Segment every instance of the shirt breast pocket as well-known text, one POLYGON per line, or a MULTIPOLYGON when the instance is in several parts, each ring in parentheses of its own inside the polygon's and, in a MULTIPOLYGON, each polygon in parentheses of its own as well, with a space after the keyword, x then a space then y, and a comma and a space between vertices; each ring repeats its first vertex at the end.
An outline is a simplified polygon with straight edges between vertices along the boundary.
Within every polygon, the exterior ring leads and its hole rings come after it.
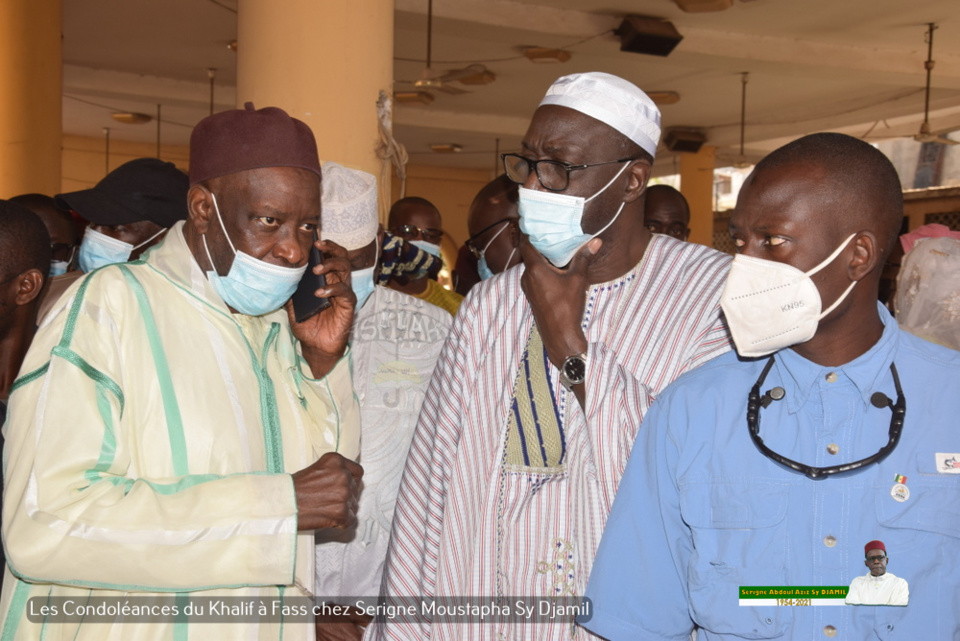
POLYGON ((752 479, 738 479, 729 481, 684 484, 680 489, 680 505, 682 518, 692 530, 694 548, 687 570, 690 603, 694 621, 701 627, 717 634, 728 634, 747 639, 767 639, 779 637, 786 633, 793 621, 792 608, 769 606, 738 607, 740 586, 788 586, 784 562, 788 551, 785 516, 787 512, 788 487, 752 479))
POLYGON ((874 499, 878 528, 875 536, 884 542, 888 558, 888 571, 906 580, 909 586, 909 602, 906 608, 889 607, 877 608, 875 629, 880 639, 897 638, 906 631, 917 632, 915 638, 960 638, 960 582, 955 567, 957 553, 960 548, 960 476, 935 473, 930 455, 930 466, 919 465, 918 473, 908 480, 909 496, 901 502, 892 498, 888 487, 877 488, 874 499))

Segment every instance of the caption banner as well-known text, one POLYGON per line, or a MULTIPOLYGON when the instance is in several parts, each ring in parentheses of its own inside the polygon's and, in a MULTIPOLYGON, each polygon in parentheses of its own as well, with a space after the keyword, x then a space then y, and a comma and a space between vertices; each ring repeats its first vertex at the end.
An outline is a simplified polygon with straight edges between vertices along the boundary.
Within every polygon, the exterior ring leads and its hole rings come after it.
POLYGON ((396 622, 439 621, 474 623, 543 623, 559 619, 589 621, 593 611, 591 600, 574 597, 551 598, 545 597, 462 597, 440 598, 400 597, 381 600, 375 597, 342 597, 333 602, 324 598, 285 597, 281 598, 253 597, 203 597, 182 595, 177 596, 125 597, 34 597, 28 600, 26 608, 27 619, 36 623, 119 623, 196 623, 313 622, 316 617, 335 617, 358 614, 396 622))

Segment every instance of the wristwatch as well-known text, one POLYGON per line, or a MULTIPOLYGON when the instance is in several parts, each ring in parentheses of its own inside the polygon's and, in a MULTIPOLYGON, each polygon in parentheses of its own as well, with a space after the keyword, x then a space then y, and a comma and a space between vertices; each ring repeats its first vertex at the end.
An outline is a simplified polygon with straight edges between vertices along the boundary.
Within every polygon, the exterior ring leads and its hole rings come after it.
POLYGON ((570 356, 566 358, 559 370, 560 374, 560 380, 563 386, 569 390, 575 385, 584 383, 586 375, 586 363, 587 355, 585 353, 570 356))

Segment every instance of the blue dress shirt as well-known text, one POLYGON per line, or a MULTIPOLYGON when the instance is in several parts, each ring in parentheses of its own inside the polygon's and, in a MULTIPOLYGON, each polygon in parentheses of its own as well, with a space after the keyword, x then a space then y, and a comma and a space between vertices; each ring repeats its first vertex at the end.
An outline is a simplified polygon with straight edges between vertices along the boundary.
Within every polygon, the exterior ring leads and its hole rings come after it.
POLYGON ((878 391, 897 399, 889 363, 895 362, 908 408, 900 444, 887 459, 852 473, 814 481, 783 467, 761 454, 749 437, 746 416, 747 397, 768 358, 740 359, 732 351, 679 378, 661 394, 645 418, 609 517, 586 593, 593 600, 594 616, 581 625, 609 639, 686 639, 697 625, 699 641, 722 639, 960 639, 960 468, 942 463, 953 455, 960 461, 960 352, 937 346, 899 330, 894 319, 881 307, 883 337, 865 354, 841 367, 822 367, 787 349, 778 353, 760 393, 780 385, 787 395, 761 411, 760 436, 773 451, 808 465, 823 467, 859 460, 877 453, 887 441, 892 410, 871 405, 871 395, 878 391), (886 544, 890 570, 909 581, 910 597, 907 607, 738 606, 739 586, 845 586, 864 571, 864 544, 877 538, 886 544), (909 497, 891 495, 898 474, 905 476, 909 497))

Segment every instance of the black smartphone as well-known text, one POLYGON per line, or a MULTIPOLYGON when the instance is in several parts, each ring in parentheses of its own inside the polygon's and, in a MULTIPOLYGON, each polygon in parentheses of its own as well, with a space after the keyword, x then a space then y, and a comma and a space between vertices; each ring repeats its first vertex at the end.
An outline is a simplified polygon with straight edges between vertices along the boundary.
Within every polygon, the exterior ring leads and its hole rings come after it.
POLYGON ((307 269, 302 278, 292 298, 293 302, 295 320, 299 323, 304 321, 330 306, 330 302, 327 298, 315 296, 316 290, 326 286, 325 274, 317 275, 313 273, 313 268, 322 263, 322 253, 316 248, 315 244, 320 238, 315 230, 314 235, 314 242, 311 246, 307 269))

